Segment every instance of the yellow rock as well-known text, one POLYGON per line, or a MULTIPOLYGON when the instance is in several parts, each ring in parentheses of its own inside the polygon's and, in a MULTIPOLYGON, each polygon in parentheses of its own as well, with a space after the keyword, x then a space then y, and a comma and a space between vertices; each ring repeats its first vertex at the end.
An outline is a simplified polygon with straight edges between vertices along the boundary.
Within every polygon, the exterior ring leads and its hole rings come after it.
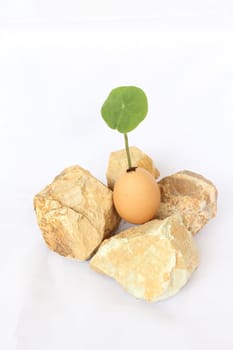
POLYGON ((100 182, 86 170, 78 166, 74 166, 66 169, 54 179, 54 181, 34 197, 34 206, 37 216, 37 220, 43 234, 44 239, 50 249, 64 256, 85 260, 89 258, 100 244, 104 238, 109 237, 114 229, 118 226, 120 219, 113 206, 112 195, 112 191, 100 182))
MULTIPOLYGON (((107 171, 106 175, 109 188, 113 189, 114 185, 115 182, 118 176, 128 168, 127 158, 125 149, 121 149, 123 150, 116 151, 111 153, 109 159, 107 171)), ((149 171, 155 178, 156 180, 160 175, 160 173, 158 169, 153 166, 153 162, 151 158, 144 153, 138 148, 134 146, 131 146, 130 149, 131 158, 132 162, 132 166, 136 166, 141 167, 149 171)))
POLYGON ((171 215, 176 214, 182 215, 184 224, 192 233, 194 235, 212 218, 216 215, 217 207, 217 191, 215 186, 208 180, 202 176, 193 172, 187 171, 181 171, 170 176, 163 178, 159 183, 161 191, 161 204, 157 216, 159 219, 163 219, 171 215))
POLYGON ((136 226, 126 230, 104 241, 97 252, 92 258, 90 262, 91 267, 98 272, 103 273, 115 279, 120 285, 137 298, 153 301, 164 299, 178 292, 186 283, 198 264, 198 256, 196 246, 191 234, 184 225, 181 216, 177 215, 163 220, 154 220, 140 226, 136 226))

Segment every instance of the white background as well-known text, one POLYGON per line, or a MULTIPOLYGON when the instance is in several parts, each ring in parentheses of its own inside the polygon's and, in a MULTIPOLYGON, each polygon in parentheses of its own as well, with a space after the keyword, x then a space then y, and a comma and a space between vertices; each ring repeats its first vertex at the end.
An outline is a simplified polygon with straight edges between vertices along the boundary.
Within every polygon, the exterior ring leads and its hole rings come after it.
POLYGON ((233 5, 231 0, 159 1, 110 1, 0 0, 0 186, 1 190, 0 213, 0 349, 7 350, 114 349, 216 349, 233 350, 232 322, 233 310, 233 238, 232 225, 233 167, 232 163, 233 139, 233 5), (122 290, 114 281, 90 270, 87 262, 81 263, 63 258, 48 250, 37 227, 31 199, 64 168, 75 163, 87 168, 104 182, 109 151, 123 148, 122 135, 109 129, 101 119, 99 110, 111 88, 121 85, 136 85, 144 89, 149 98, 149 113, 147 119, 129 135, 130 143, 138 146, 152 157, 163 176, 184 169, 193 170, 211 179, 219 189, 218 214, 195 238, 200 252, 200 264, 190 281, 178 295, 160 303, 148 303, 135 299, 122 290))

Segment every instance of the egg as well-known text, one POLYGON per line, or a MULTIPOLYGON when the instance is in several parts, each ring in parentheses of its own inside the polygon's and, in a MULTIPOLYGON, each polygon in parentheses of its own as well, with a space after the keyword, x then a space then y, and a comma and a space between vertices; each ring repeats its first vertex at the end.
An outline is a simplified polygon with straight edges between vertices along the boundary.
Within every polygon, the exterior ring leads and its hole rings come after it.
POLYGON ((125 172, 120 175, 116 181, 114 186, 113 193, 113 200, 116 210, 121 217, 130 223, 137 224, 142 224, 154 218, 158 210, 160 202, 160 190, 158 185, 153 176, 146 170, 140 167, 136 167, 125 172))

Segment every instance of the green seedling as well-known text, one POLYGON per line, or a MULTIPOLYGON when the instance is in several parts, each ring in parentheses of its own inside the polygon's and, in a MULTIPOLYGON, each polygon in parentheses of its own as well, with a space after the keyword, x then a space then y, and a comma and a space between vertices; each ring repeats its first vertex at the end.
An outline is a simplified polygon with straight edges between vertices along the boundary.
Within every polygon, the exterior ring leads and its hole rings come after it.
POLYGON ((133 86, 124 86, 122 87, 118 87, 112 90, 103 105, 101 109, 101 114, 103 118, 109 127, 117 130, 124 135, 125 147, 127 156, 129 171, 133 170, 132 165, 128 141, 128 137, 127 133, 135 129, 145 118, 147 114, 148 110, 148 105, 147 98, 143 90, 137 87, 133 86))

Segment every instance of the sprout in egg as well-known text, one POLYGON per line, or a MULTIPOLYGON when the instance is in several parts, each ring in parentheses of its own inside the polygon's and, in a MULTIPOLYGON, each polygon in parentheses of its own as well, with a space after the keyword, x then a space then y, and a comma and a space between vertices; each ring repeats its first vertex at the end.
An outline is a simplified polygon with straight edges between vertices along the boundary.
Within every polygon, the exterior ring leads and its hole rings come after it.
POLYGON ((119 215, 128 222, 136 224, 142 224, 154 218, 157 212, 160 202, 160 191, 157 183, 151 174, 145 169, 138 167, 132 167, 128 141, 128 137, 127 133, 136 128, 140 122, 144 120, 148 111, 148 104, 146 95, 142 89, 134 86, 124 86, 113 89, 104 103, 101 109, 101 113, 103 118, 109 127, 117 130, 124 135, 125 146, 127 155, 128 167, 124 173, 120 175, 115 184, 113 191, 113 199, 115 207, 119 215))

